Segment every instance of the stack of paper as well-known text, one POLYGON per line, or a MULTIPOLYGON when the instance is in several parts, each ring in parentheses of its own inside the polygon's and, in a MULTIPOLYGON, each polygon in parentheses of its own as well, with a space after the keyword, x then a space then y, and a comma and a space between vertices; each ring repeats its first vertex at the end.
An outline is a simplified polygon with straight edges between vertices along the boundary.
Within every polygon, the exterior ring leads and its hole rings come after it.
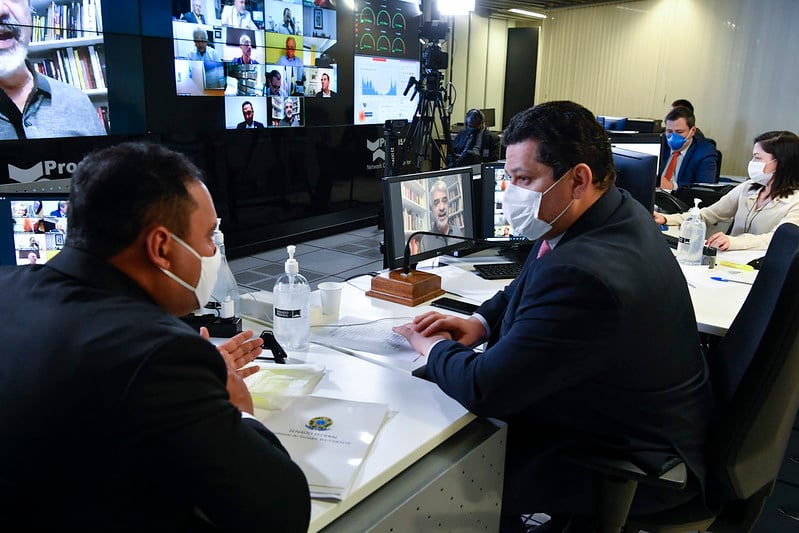
POLYGON ((325 368, 321 365, 307 364, 259 364, 260 370, 244 379, 251 394, 255 408, 273 410, 282 408, 290 401, 288 397, 310 395, 324 375, 325 368))
POLYGON ((309 484, 312 498, 341 500, 349 490, 359 469, 388 413, 388 405, 311 396, 297 397, 284 409, 267 413, 261 420, 276 435, 305 474, 309 484))

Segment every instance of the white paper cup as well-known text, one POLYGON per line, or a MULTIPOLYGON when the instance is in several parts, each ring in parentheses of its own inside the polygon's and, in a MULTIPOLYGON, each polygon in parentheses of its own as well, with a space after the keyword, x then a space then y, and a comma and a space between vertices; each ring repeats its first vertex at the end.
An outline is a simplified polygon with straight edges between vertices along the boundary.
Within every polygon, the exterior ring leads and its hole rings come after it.
POLYGON ((342 289, 342 284, 335 282, 323 282, 318 285, 321 298, 322 314, 330 316, 338 316, 339 312, 342 289))

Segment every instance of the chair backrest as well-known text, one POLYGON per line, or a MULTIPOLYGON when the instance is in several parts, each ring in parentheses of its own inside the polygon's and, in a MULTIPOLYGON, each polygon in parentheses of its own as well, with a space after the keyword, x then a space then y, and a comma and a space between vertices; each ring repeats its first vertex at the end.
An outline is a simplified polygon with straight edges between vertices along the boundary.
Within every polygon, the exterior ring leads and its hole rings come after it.
POLYGON ((717 159, 716 174, 715 182, 718 183, 720 182, 721 171, 722 159, 722 152, 717 149, 716 152, 717 159))
POLYGON ((707 457, 709 473, 708 482, 708 499, 713 503, 721 504, 737 499, 746 499, 777 478, 799 403, 799 226, 785 223, 779 226, 773 237, 757 277, 746 300, 725 336, 709 354, 710 373, 716 397, 719 416, 711 434, 707 457))

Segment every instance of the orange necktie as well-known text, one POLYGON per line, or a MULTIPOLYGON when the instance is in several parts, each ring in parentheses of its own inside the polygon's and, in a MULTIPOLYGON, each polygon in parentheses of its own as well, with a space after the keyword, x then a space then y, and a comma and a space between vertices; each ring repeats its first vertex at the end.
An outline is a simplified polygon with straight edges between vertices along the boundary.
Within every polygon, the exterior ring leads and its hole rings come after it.
POLYGON ((551 247, 547 240, 542 240, 542 242, 537 253, 537 259, 540 258, 553 249, 551 247))
POLYGON ((672 157, 661 179, 660 189, 671 190, 675 187, 672 181, 674 172, 679 155, 680 151, 675 151, 672 153, 672 157))

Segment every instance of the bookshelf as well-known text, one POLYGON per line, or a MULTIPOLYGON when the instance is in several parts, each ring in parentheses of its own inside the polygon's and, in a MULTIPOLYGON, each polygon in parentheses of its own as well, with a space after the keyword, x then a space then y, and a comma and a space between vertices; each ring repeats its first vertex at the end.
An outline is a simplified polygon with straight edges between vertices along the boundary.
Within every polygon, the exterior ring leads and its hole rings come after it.
POLYGON ((456 180, 454 183, 448 184, 448 214, 452 225, 462 228, 464 227, 463 214, 463 203, 460 180, 456 180))
POLYGON ((31 41, 28 51, 28 58, 35 69, 42 74, 71 85, 83 91, 91 100, 108 129, 108 97, 102 24, 101 0, 58 0, 54 1, 34 0, 32 4, 36 11, 33 16, 31 41))
POLYGON ((406 243, 412 233, 416 231, 429 231, 429 217, 428 194, 423 180, 414 180, 402 183, 401 187, 404 229, 404 235, 406 243))

